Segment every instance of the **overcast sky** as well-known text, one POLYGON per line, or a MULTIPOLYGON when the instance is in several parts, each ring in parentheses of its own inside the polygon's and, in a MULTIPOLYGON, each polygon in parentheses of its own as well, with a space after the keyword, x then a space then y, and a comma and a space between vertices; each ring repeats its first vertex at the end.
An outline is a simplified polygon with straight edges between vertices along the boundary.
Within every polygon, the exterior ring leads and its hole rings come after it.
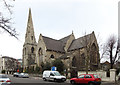
POLYGON ((38 38, 40 33, 45 36, 50 37, 54 39, 59 39, 64 37, 72 33, 72 31, 73 31, 76 38, 83 36, 85 32, 88 34, 94 31, 98 40, 98 42, 102 43, 106 43, 105 42, 109 36, 109 35, 114 34, 117 36, 118 32, 118 1, 120 0, 15 0, 17 1, 13 2, 14 6, 13 11, 13 19, 14 23, 13 25, 17 30, 17 31, 19 34, 19 40, 17 40, 14 38, 5 33, 1 33, 0 36, 0 55, 4 56, 8 56, 16 58, 22 58, 22 50, 25 38, 26 29, 28 17, 29 8, 31 8, 35 34, 36 40, 38 43, 38 38))

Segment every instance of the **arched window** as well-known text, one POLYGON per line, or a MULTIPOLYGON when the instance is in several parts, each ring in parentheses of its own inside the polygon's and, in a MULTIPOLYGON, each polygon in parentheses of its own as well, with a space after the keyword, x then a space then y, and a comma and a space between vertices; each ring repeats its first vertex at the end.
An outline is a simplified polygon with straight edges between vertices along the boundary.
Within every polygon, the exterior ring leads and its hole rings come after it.
POLYGON ((31 53, 34 53, 34 47, 31 48, 31 53))
POLYGON ((50 58, 54 58, 54 57, 53 53, 50 57, 50 58))
POLYGON ((74 56, 72 60, 72 66, 75 67, 76 67, 76 57, 74 56))
POLYGON ((93 51, 96 51, 96 47, 95 43, 93 43, 91 48, 92 48, 93 51))
POLYGON ((39 56, 42 55, 42 50, 43 49, 39 48, 38 53, 39 56))
POLYGON ((33 36, 31 36, 31 40, 33 40, 33 36))
POLYGON ((81 54, 82 62, 81 64, 84 66, 85 66, 85 54, 83 53, 81 54))
POLYGON ((91 57, 90 55, 91 58, 90 59, 91 63, 96 63, 97 62, 96 57, 97 59, 96 52, 97 51, 96 46, 94 42, 91 47, 91 57))

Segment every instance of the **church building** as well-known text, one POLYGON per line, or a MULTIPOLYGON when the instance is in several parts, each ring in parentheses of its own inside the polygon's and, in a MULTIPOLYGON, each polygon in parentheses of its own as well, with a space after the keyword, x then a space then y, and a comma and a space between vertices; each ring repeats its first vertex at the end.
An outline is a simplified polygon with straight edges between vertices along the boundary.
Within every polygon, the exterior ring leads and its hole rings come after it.
POLYGON ((60 58, 68 69, 66 70, 70 71, 72 69, 77 69, 77 71, 84 71, 86 69, 86 65, 88 65, 88 70, 93 70, 91 71, 97 70, 99 69, 100 59, 99 52, 99 48, 98 46, 96 37, 94 31, 91 33, 83 36, 76 39, 73 32, 70 35, 66 36, 65 37, 58 40, 48 37, 44 36, 41 34, 39 35, 39 39, 37 43, 36 40, 35 36, 33 23, 32 18, 31 9, 29 9, 28 21, 27 26, 25 37, 25 41, 23 47, 23 65, 24 69, 31 66, 36 66, 36 65, 40 67, 42 62, 44 63, 49 62, 58 58, 60 58), (88 61, 87 63, 85 62, 88 61))

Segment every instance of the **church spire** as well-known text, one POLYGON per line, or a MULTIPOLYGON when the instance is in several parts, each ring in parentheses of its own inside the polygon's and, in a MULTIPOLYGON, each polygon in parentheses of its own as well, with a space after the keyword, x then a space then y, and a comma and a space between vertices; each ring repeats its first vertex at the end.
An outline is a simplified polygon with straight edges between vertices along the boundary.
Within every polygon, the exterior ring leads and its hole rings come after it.
POLYGON ((28 19, 28 24, 32 24, 33 26, 32 17, 31 8, 29 8, 29 12, 28 19))
POLYGON ((72 34, 74 34, 73 30, 72 29, 72 34))
POLYGON ((28 20, 27 24, 27 28, 25 38, 25 43, 36 43, 35 35, 34 34, 34 30, 32 18, 31 8, 29 8, 28 20))

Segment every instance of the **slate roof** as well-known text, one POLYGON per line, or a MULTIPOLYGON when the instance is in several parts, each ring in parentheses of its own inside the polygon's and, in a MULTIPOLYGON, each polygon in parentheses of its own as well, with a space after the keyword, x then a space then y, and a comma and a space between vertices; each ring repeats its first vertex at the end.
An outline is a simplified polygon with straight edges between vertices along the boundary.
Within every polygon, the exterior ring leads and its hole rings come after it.
POLYGON ((64 48, 66 44, 68 39, 69 39, 71 35, 69 35, 59 40, 62 42, 62 47, 64 48))
POLYGON ((62 41, 53 39, 48 37, 43 36, 43 39, 48 50, 56 51, 61 52, 66 52, 64 50, 62 41))
POLYGON ((5 56, 1 57, 3 58, 12 59, 12 60, 16 60, 16 59, 11 57, 5 56))
MULTIPOLYGON (((58 51, 56 52, 61 52, 65 53, 64 47, 67 41, 70 37, 71 35, 68 36, 63 38, 59 40, 56 40, 48 37, 42 36, 46 46, 47 50, 58 51)), ((90 38, 92 34, 93 33, 87 35, 74 40, 73 41, 68 50, 69 51, 70 51, 74 50, 79 49, 85 46, 85 38, 87 38, 87 41, 90 41, 90 38)))
POLYGON ((88 44, 89 41, 90 43, 90 38, 92 34, 93 33, 87 35, 74 40, 73 41, 71 45, 68 50, 69 51, 70 51, 82 48, 86 46, 86 44, 88 44), (87 42, 88 43, 86 43, 86 42, 87 42))
POLYGON ((61 39, 59 40, 62 41, 64 43, 66 43, 68 39, 69 39, 71 35, 68 35, 68 36, 61 39))

